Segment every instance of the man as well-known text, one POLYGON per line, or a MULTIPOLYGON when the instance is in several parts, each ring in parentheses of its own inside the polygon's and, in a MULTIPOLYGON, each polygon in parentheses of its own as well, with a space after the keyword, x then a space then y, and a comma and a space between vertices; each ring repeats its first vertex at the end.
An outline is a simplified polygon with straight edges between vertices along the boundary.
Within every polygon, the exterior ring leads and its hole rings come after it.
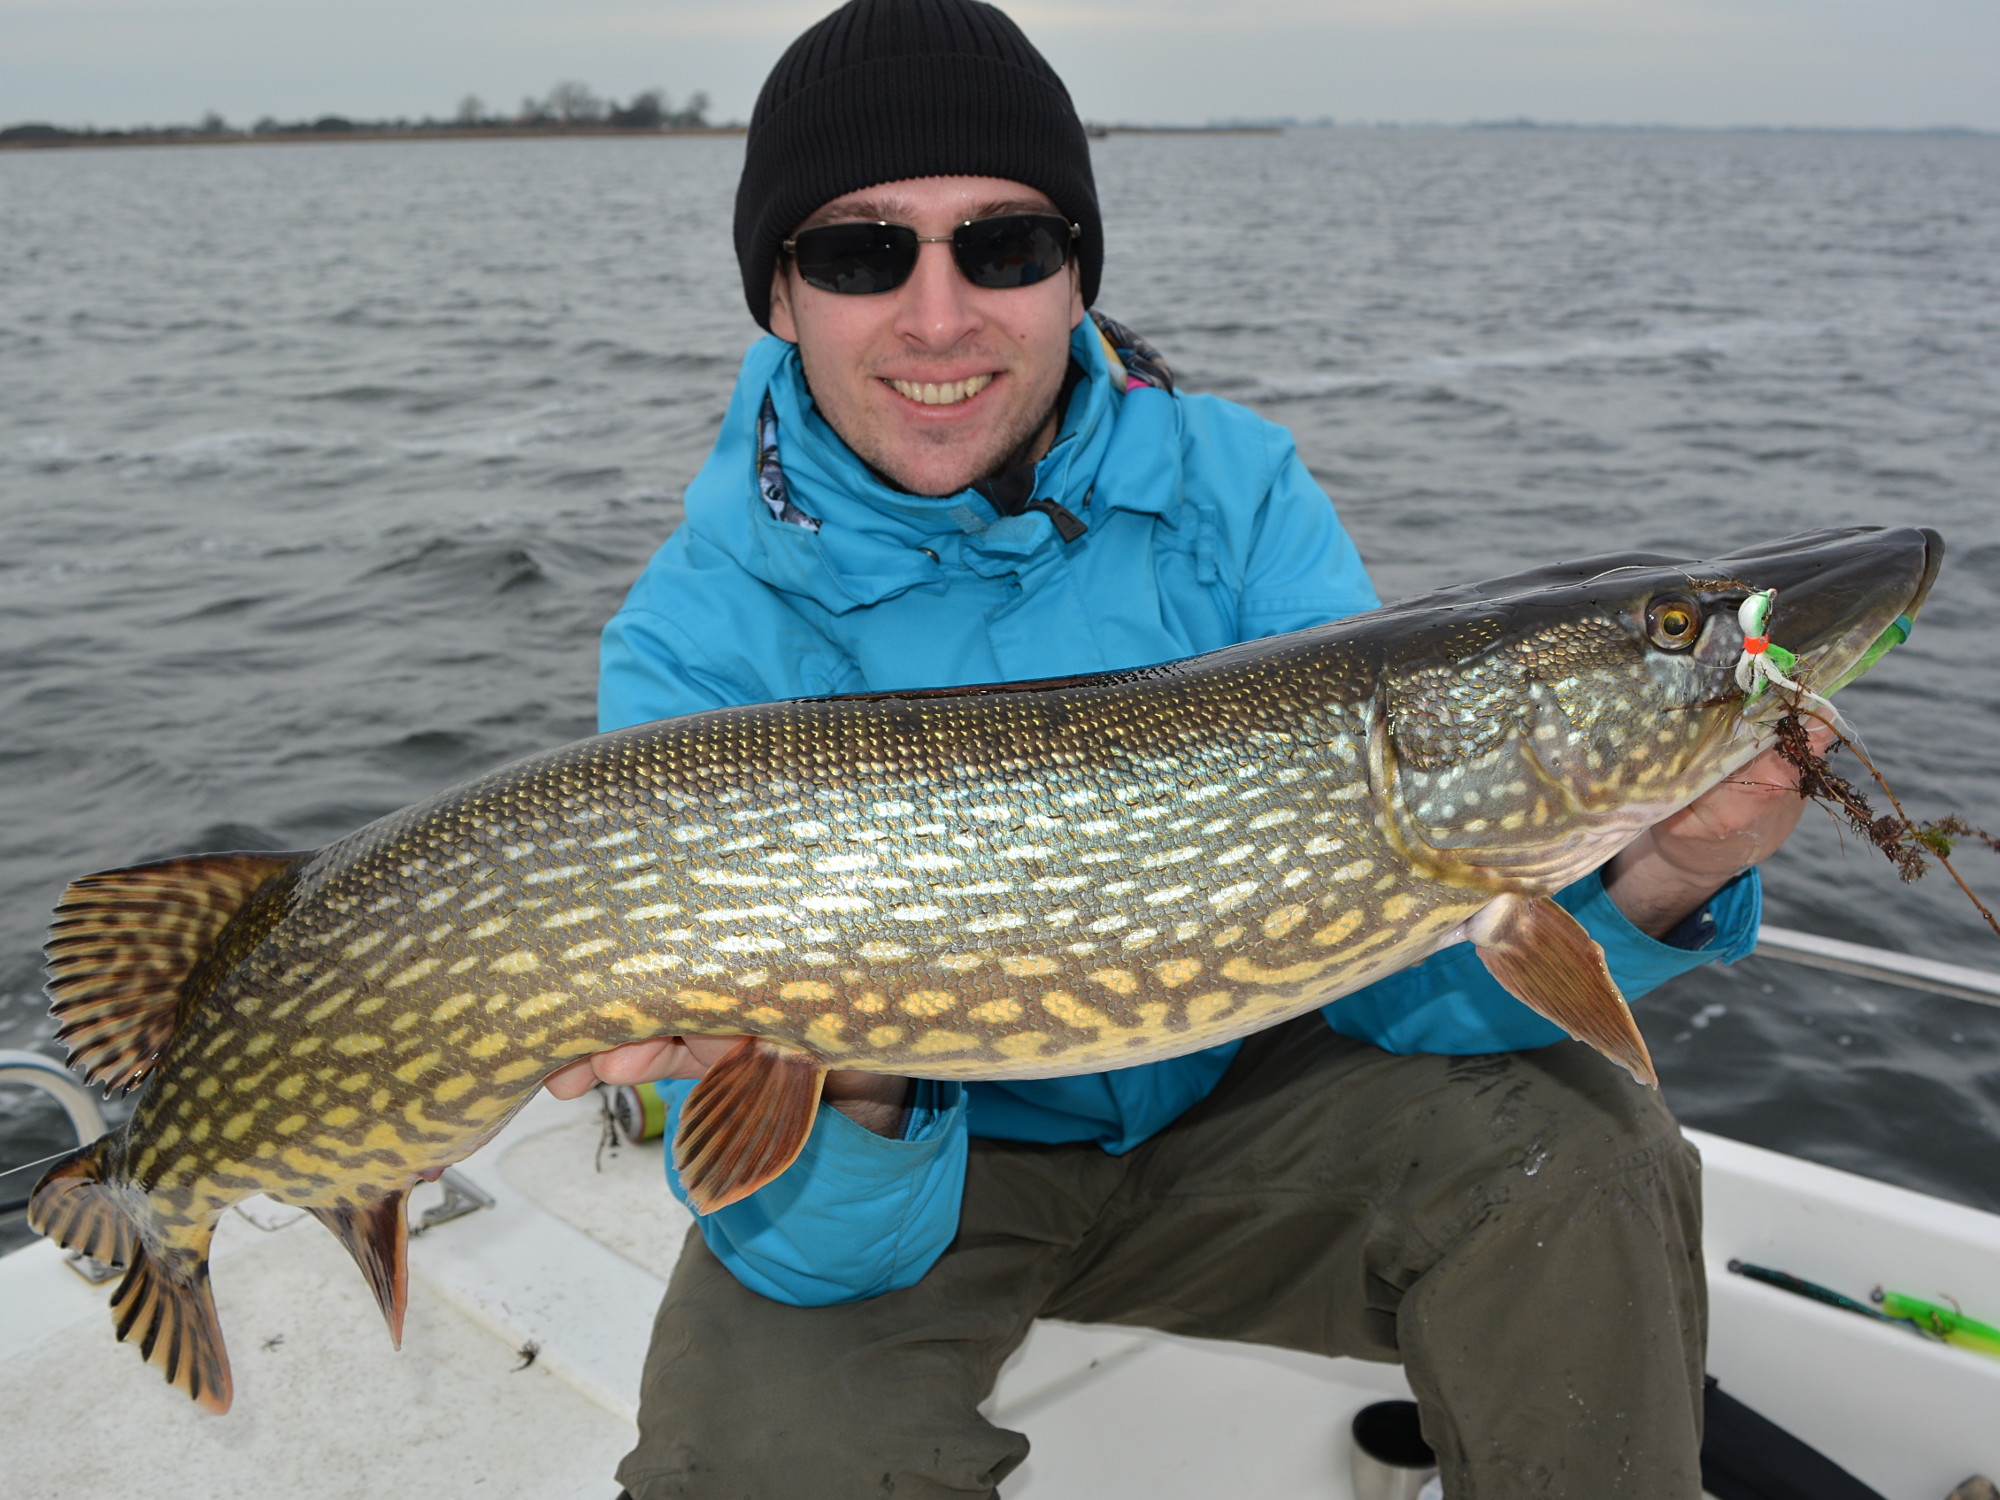
MULTIPOLYGON (((1704 1313, 1697 1163, 1658 1098, 1502 993, 1462 945, 1297 1022, 1196 1056, 1090 1077, 964 1087, 836 1071, 805 1153, 779 1180, 699 1222, 660 1310, 642 1393, 640 1442, 619 1472, 634 1497, 989 1496, 1027 1449, 975 1410, 1035 1316, 1121 1322, 1404 1363, 1453 1500, 1529 1495, 1695 1497, 1704 1313)), ((803 35, 777 64, 752 115, 735 236, 751 313, 774 335, 750 350, 713 455, 687 493, 687 514, 604 633, 602 728, 731 704, 814 694, 1026 678, 1129 667, 1323 622, 1376 602, 1351 545, 1281 429, 1217 399, 1180 395, 1142 340, 1090 317, 1104 252, 1086 139, 1062 84, 1011 21, 977 0, 854 0, 803 35)), ((1748 870, 1791 831, 1799 799, 1740 784, 1711 793, 1564 894, 1630 995, 1754 942, 1758 887, 1748 870)), ((603 1081, 661 1080, 674 1104, 733 1039, 690 1037, 635 1044, 570 1066, 549 1081, 565 1097, 603 1081)))

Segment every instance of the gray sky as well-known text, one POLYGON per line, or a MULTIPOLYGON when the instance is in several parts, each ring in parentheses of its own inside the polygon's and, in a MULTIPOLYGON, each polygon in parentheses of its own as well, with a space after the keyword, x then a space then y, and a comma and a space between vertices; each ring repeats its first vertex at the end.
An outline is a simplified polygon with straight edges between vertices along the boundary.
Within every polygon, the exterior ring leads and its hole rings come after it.
MULTIPOLYGON (((1549 121, 1902 127, 1950 124, 2000 130, 2000 0, 1073 0, 1022 0, 1007 6, 1062 74, 1088 120, 1182 123, 1245 115, 1444 122, 1525 116, 1549 121)), ((675 99, 700 88, 714 100, 713 119, 746 118, 764 72, 793 35, 831 7, 830 0, 436 0, 0 0, 0 125, 29 120, 105 126, 195 120, 212 108, 239 125, 260 117, 449 115, 467 92, 504 111, 568 78, 620 98, 660 85, 675 99)))

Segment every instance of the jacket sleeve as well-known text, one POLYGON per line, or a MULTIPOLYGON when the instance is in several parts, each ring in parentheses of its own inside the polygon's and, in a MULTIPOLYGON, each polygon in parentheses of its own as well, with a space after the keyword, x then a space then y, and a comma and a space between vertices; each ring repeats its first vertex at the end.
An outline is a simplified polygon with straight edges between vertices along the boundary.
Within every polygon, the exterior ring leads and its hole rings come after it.
POLYGON ((664 718, 756 701, 754 694, 702 665, 670 620, 648 609, 628 605, 608 621, 601 635, 598 698, 598 729, 602 733, 664 718))
MULTIPOLYGON (((696 1220, 709 1247, 741 1284, 774 1300, 797 1306, 821 1306, 867 1298, 915 1284, 928 1270, 956 1235, 969 1145, 961 1084, 918 1081, 901 1139, 887 1139, 871 1132, 823 1104, 800 1158, 778 1178, 749 1197, 696 1220)), ((691 1081, 656 1084, 667 1105, 666 1138, 672 1141, 691 1081)), ((687 1197, 670 1164, 668 1186, 685 1205, 687 1197)))
MULTIPOLYGON (((1333 1030, 1393 1052, 1466 1054, 1535 1048, 1563 1040, 1567 1033, 1507 993, 1485 968, 1472 943, 1459 943, 1327 1006, 1322 1012, 1333 1030)), ((1697 916, 1661 942, 1637 928, 1619 910, 1594 872, 1555 897, 1604 949, 1608 967, 1627 999, 1636 999, 1672 978, 1712 961, 1735 962, 1754 950, 1761 913, 1761 885, 1754 869, 1727 883, 1697 916)))

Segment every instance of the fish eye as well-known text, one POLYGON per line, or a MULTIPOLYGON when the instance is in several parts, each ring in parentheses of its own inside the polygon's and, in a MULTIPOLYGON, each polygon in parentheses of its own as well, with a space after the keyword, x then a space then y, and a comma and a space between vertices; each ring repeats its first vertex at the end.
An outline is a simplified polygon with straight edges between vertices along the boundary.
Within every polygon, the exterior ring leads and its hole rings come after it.
POLYGON ((1698 608, 1686 599, 1670 598, 1656 601, 1649 606, 1647 617, 1648 636, 1655 645, 1665 650, 1678 651, 1691 649, 1700 634, 1701 617, 1698 608))

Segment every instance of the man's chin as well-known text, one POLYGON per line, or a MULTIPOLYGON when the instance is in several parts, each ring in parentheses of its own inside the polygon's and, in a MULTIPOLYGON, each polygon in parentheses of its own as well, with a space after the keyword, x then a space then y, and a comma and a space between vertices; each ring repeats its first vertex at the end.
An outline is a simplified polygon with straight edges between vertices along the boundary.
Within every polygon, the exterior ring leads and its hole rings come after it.
POLYGON ((979 481, 1014 466, 1020 443, 986 443, 969 453, 962 446, 952 445, 948 450, 931 452, 903 450, 890 454, 862 456, 871 469, 897 489, 925 498, 942 498, 961 493, 979 481))
POLYGON ((946 442, 917 441, 880 456, 861 454, 871 469, 901 491, 929 498, 942 498, 962 492, 979 482, 1040 459, 1052 445, 1056 424, 1054 413, 1020 433, 1005 433, 979 442, 966 433, 946 442))

